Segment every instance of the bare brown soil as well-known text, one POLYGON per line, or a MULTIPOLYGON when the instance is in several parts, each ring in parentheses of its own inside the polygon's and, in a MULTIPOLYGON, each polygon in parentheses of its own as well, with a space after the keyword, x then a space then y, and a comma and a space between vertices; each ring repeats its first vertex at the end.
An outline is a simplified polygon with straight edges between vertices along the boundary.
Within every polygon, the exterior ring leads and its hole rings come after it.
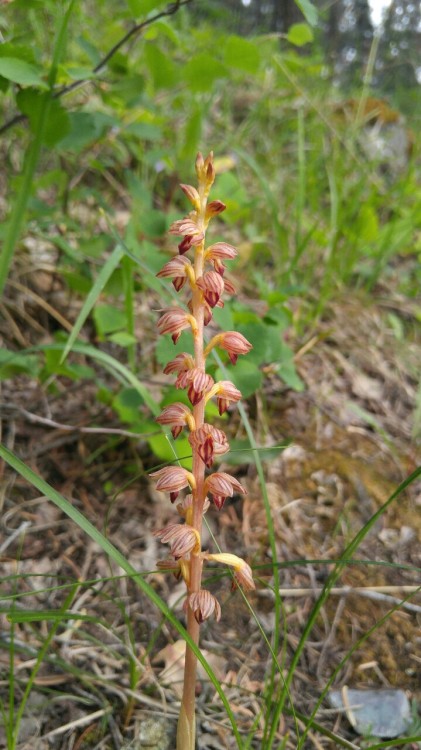
MULTIPOLYGON (((331 304, 312 334, 290 342, 296 352, 296 366, 307 387, 302 394, 288 390, 268 366, 263 392, 246 404, 259 445, 288 445, 284 452, 265 464, 268 494, 275 531, 282 591, 284 624, 283 651, 277 656, 288 665, 312 606, 330 570, 348 542, 420 462, 414 420, 417 384, 421 365, 420 341, 411 304, 381 289, 376 302, 354 294, 331 304), (398 339, 387 315, 391 309, 402 321, 406 336, 398 339)), ((18 593, 17 609, 52 611, 61 608, 71 584, 76 584, 71 608, 97 621, 72 619, 57 629, 37 676, 22 724, 20 750, 68 750, 126 748, 137 737, 134 747, 173 748, 166 732, 156 729, 158 717, 166 716, 166 729, 176 721, 180 683, 180 649, 178 638, 154 608, 72 521, 25 481, 3 465, 1 552, 3 595, 18 593), (151 717, 158 739, 138 740, 151 717)), ((60 376, 42 385, 25 374, 2 383, 3 442, 67 498, 106 534, 140 572, 151 571, 166 552, 151 533, 175 517, 167 498, 153 489, 147 473, 156 463, 144 440, 127 438, 112 409, 96 402, 94 385, 60 376)), ((350 656, 333 681, 335 686, 404 688, 413 700, 419 699, 421 596, 411 593, 420 583, 421 485, 414 483, 388 509, 370 531, 320 614, 295 675, 292 696, 297 709, 308 716, 330 675, 352 646, 406 596, 410 596, 350 656)), ((224 578, 210 584, 221 600, 223 612, 221 623, 206 622, 202 631, 202 646, 225 687, 242 733, 252 730, 271 657, 248 607, 224 578)), ((235 498, 220 514, 211 509, 208 523, 221 548, 243 555, 256 567, 259 586, 249 600, 270 640, 274 625, 271 561, 262 492, 254 465, 233 468, 249 491, 244 501, 235 498)), ((15 349, 50 340, 59 319, 34 296, 16 288, 5 307, 1 329, 4 344, 15 349)), ((200 748, 234 748, 226 716, 212 687, 204 679, 198 686, 198 729, 200 748)), ((43 620, 16 624, 13 667, 18 703, 52 622, 43 620)), ((31 288, 71 323, 76 313, 56 279, 48 272, 33 279, 31 288)), ((182 617, 183 586, 159 572, 147 578, 182 617)), ((325 703, 317 721, 361 748, 361 740, 352 732, 344 715, 332 715, 325 703)), ((11 622, 2 614, 1 694, 8 701, 11 622)), ((150 356, 143 361, 140 377, 157 393, 162 382, 150 356)), ((278 730, 279 746, 296 747, 292 720, 285 715, 278 730)), ((335 742, 313 730, 306 743, 307 748, 337 748, 335 742)), ((232 412, 227 428, 230 435, 245 436, 237 414, 232 412)), ((143 350, 153 351, 153 324, 141 333, 143 350)), ((257 720, 252 747, 262 748, 261 724, 257 720)))

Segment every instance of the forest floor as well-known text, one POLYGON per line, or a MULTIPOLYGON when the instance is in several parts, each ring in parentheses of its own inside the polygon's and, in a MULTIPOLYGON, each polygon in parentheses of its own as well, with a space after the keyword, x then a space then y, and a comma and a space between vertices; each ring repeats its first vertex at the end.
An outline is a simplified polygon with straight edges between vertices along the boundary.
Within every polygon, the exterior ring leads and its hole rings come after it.
MULTIPOLYGON (((414 421, 421 351, 413 302, 382 286, 372 297, 348 292, 328 305, 320 322, 304 337, 288 337, 305 390, 300 393, 289 390, 268 366, 263 390, 246 403, 258 445, 286 445, 286 449, 264 464, 277 545, 284 616, 283 660, 288 664, 311 609, 332 565, 352 538, 420 462, 414 421), (395 321, 399 320, 406 335, 399 335, 395 321)), ((55 634, 35 681, 21 727, 19 750, 73 750, 136 747, 173 748, 166 731, 175 724, 180 688, 182 652, 179 639, 153 606, 84 532, 21 478, 3 466, 1 553, 4 593, 19 593, 18 606, 33 610, 59 610, 72 582, 77 582, 71 608, 94 619, 71 620, 55 634), (160 739, 144 739, 154 726, 165 716, 165 732, 160 739)), ((6 445, 67 498, 120 549, 139 572, 153 571, 166 552, 152 533, 175 518, 167 497, 156 491, 147 476, 156 461, 144 442, 123 435, 114 411, 96 401, 93 383, 56 376, 53 388, 24 374, 2 383, 3 438, 6 445)), ((390 613, 351 655, 335 677, 334 687, 402 688, 414 702, 419 699, 421 597, 415 594, 390 614, 391 609, 420 584, 421 484, 414 483, 392 503, 371 530, 322 609, 295 674, 291 693, 296 709, 308 716, 330 675, 354 643, 390 613)), ((223 608, 221 622, 206 621, 201 630, 202 645, 225 690, 244 737, 258 715, 271 657, 252 616, 238 592, 232 593, 225 578, 214 584, 223 608)), ((255 567, 259 586, 248 598, 270 640, 274 626, 271 560, 261 487, 254 465, 240 465, 233 470, 249 491, 245 499, 234 499, 221 514, 210 510, 207 523, 222 548, 244 556, 255 567)), ((14 348, 51 341, 51 317, 33 296, 15 290, 15 324, 4 318, 0 325, 4 345, 14 348)), ((212 686, 203 679, 198 693, 198 734, 200 750, 235 747, 228 721, 212 686)), ((15 625, 13 666, 18 702, 52 622, 22 622, 15 625)), ((183 586, 160 573, 149 574, 148 580, 182 618, 183 586)), ((333 713, 326 702, 316 717, 319 722, 361 748, 343 712, 333 713)), ((7 702, 10 638, 2 638, 0 691, 7 702)), ((54 306, 54 280, 33 276, 31 289, 54 306)), ((305 741, 308 748, 337 748, 335 742, 313 730, 305 741)), ((297 747, 291 719, 286 716, 279 727, 278 744, 291 732, 285 748, 297 747)), ((161 384, 149 358, 140 376, 152 390, 161 384)), ((242 436, 242 426, 234 410, 224 428, 231 435, 242 436)), ((250 747, 263 748, 259 721, 250 747)), ((4 634, 10 632, 10 624, 2 614, 4 634)), ((72 320, 74 311, 60 310, 72 320)))

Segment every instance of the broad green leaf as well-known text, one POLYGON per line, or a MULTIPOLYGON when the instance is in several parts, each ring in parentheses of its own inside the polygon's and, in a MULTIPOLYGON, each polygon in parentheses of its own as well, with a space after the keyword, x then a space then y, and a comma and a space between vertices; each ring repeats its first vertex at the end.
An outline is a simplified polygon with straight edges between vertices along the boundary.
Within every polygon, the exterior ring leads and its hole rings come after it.
POLYGON ((37 356, 24 353, 20 354, 4 348, 0 348, 0 380, 6 380, 14 377, 15 375, 23 373, 29 374, 33 377, 36 377, 39 371, 39 362, 37 356))
POLYGON ((206 53, 201 53, 194 56, 184 67, 183 73, 186 81, 194 92, 201 92, 210 91, 214 83, 219 79, 228 76, 228 71, 226 67, 214 57, 206 53))
MULTIPOLYGON (((48 110, 48 116, 43 133, 43 141, 46 145, 51 147, 64 138, 70 130, 70 124, 69 115, 57 99, 51 99, 48 110)), ((27 88, 18 92, 16 99, 19 108, 23 114, 27 115, 32 132, 36 133, 41 108, 44 106, 43 99, 50 96, 48 92, 42 92, 33 88, 27 88)))
POLYGON ((47 90, 48 86, 42 77, 43 72, 41 68, 25 61, 19 58, 9 57, 0 57, 0 75, 13 82, 25 86, 34 86, 47 90))
POLYGON ((224 53, 224 59, 227 66, 235 67, 250 73, 255 73, 259 66, 260 60, 260 53, 257 44, 238 36, 233 35, 227 38, 224 53))
POLYGON ((107 337, 109 341, 123 347, 127 347, 137 343, 136 337, 125 331, 120 331, 115 333, 114 333, 107 337))
POLYGON ((311 26, 315 26, 317 24, 318 16, 318 12, 315 6, 308 0, 295 0, 296 5, 300 8, 306 20, 311 26))
POLYGON ((114 305, 104 304, 102 305, 97 305, 93 311, 93 316, 96 326, 98 334, 101 336, 121 330, 126 325, 126 317, 123 311, 117 308, 114 305))
POLYGON ((304 23, 297 23, 299 24, 294 24, 289 28, 287 36, 288 41, 296 46, 300 47, 314 40, 314 35, 312 30, 310 26, 304 23))
POLYGON ((23 60, 36 66, 36 61, 34 51, 28 45, 18 44, 14 42, 8 42, 4 41, 0 46, 0 57, 3 58, 3 57, 23 60))
MULTIPOLYGON (((112 401, 112 406, 119 416, 122 421, 129 424, 139 422, 140 418, 140 409, 144 402, 138 391, 132 387, 125 387, 127 388, 122 388, 112 401)), ((154 424, 154 428, 157 429, 158 425, 154 424)))
POLYGON ((92 142, 102 137, 109 128, 116 124, 116 118, 101 112, 71 112, 69 115, 70 128, 68 134, 60 142, 59 146, 60 150, 70 150, 76 153, 81 151, 92 142))
MULTIPOLYGON (((252 464, 254 460, 253 451, 252 447, 247 439, 244 440, 230 439, 230 452, 224 455, 222 459, 226 464, 233 465, 252 464)), ((287 446, 286 444, 270 447, 258 448, 261 461, 269 461, 275 459, 287 446)))
POLYGON ((162 52, 155 43, 147 43, 144 48, 144 52, 146 60, 153 81, 154 89, 169 89, 173 87, 177 79, 176 68, 170 56, 162 52))
POLYGON ((286 359, 280 363, 277 369, 279 375, 287 386, 298 392, 302 392, 305 388, 305 384, 304 383, 299 376, 296 370, 293 359, 286 359))
POLYGON ((165 434, 159 433, 148 438, 148 443, 155 456, 161 461, 167 463, 173 463, 177 459, 182 467, 190 471, 192 470, 192 449, 190 444, 186 438, 181 436, 171 444, 165 434), (173 454, 175 450, 176 455, 173 454))
POLYGON ((41 379, 45 379, 51 375, 57 376, 59 375, 67 377, 76 382, 82 379, 91 380, 95 378, 95 371, 89 366, 77 363, 60 363, 60 351, 50 349, 45 352, 45 365, 40 375, 41 379))
POLYGON ((155 350, 155 356, 159 365, 165 365, 169 361, 176 357, 181 352, 193 353, 193 346, 191 338, 182 335, 175 345, 173 343, 170 336, 167 335, 163 335, 159 337, 155 350))

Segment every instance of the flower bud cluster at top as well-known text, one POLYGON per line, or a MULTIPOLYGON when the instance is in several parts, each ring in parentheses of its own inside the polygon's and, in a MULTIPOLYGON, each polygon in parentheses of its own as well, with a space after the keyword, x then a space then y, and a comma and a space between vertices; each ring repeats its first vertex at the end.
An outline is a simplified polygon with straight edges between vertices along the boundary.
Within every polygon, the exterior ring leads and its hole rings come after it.
POLYGON ((200 587, 203 561, 207 559, 229 565, 234 569, 234 582, 249 590, 254 588, 251 570, 247 563, 235 555, 224 553, 211 555, 201 551, 201 534, 202 518, 212 500, 217 509, 221 510, 227 497, 247 492, 236 478, 224 472, 215 472, 205 477, 206 470, 211 468, 216 457, 229 451, 227 436, 223 431, 204 421, 205 404, 212 398, 216 398, 220 415, 241 398, 241 393, 231 381, 215 382, 206 371, 206 360, 213 348, 218 347, 227 352, 231 362, 235 364, 239 355, 248 353, 252 347, 245 337, 237 331, 218 333, 204 346, 204 328, 211 322, 213 307, 223 307, 222 294, 235 294, 234 286, 225 278, 225 261, 235 258, 237 251, 230 244, 219 242, 205 247, 205 235, 210 220, 225 210, 226 206, 219 200, 207 201, 215 176, 212 152, 205 160, 199 152, 196 160, 197 188, 184 184, 180 186, 194 208, 185 218, 172 223, 169 234, 181 236, 177 255, 167 262, 157 275, 161 278, 170 278, 177 293, 186 286, 191 290, 186 309, 174 306, 163 310, 157 326, 160 334, 170 334, 175 344, 184 330, 191 329, 194 345, 194 354, 180 353, 165 366, 164 374, 176 374, 176 387, 186 390, 192 409, 179 401, 164 408, 157 420, 160 424, 170 427, 173 437, 177 437, 184 429, 188 430, 193 459, 193 467, 191 472, 179 466, 169 466, 152 473, 157 489, 169 493, 171 501, 175 502, 181 490, 188 488, 190 493, 177 505, 177 509, 186 522, 169 525, 154 534, 170 547, 172 558, 159 564, 159 568, 173 571, 184 578, 188 592, 186 606, 191 608, 198 623, 213 614, 219 619, 221 606, 212 595, 200 587))

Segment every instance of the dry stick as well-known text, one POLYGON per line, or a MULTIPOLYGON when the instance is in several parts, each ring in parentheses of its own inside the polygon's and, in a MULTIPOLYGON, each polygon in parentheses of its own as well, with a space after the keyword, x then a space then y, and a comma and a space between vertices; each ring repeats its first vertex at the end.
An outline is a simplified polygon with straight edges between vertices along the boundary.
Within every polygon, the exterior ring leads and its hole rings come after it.
MULTIPOLYGON (((398 597, 387 595, 391 593, 400 592, 407 594, 416 593, 421 590, 421 586, 409 585, 396 586, 392 585, 387 586, 357 587, 335 587, 331 589, 329 593, 336 596, 346 596, 352 594, 358 594, 374 600, 377 600, 392 604, 401 604, 403 608, 417 613, 421 613, 421 606, 416 605, 409 602, 402 602, 398 597)), ((283 588, 278 590, 281 597, 299 597, 312 595, 319 596, 323 589, 319 588, 315 589, 311 588, 283 588)))
MULTIPOLYGON (((92 74, 95 75, 101 71, 120 48, 131 38, 139 33, 145 28, 163 17, 167 17, 173 15, 183 6, 189 4, 193 0, 175 0, 177 1, 169 5, 167 9, 144 21, 132 27, 106 54, 92 70, 92 74)), ((72 83, 64 86, 53 94, 53 98, 57 99, 70 92, 87 83, 87 79, 78 79, 72 83)), ((25 114, 19 114, 14 116, 0 127, 0 135, 15 125, 28 119, 25 114)))

